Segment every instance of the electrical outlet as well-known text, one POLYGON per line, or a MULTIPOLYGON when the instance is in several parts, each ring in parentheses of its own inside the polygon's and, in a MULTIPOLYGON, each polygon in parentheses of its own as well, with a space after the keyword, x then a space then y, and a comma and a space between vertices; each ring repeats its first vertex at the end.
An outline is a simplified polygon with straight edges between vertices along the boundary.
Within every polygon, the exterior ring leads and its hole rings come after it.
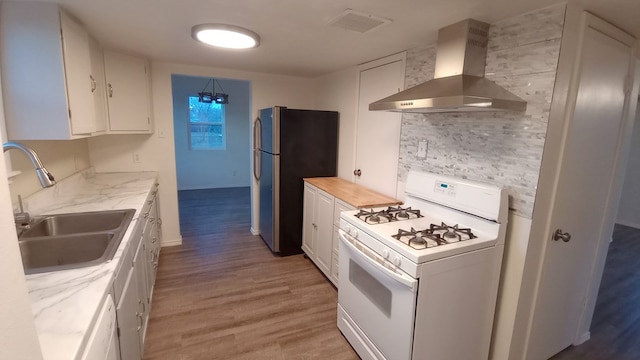
POLYGON ((134 152, 133 155, 133 162, 136 163, 140 163, 140 154, 136 152, 134 152))
POLYGON ((417 158, 424 159, 427 157, 428 141, 426 140, 420 140, 418 144, 417 158))

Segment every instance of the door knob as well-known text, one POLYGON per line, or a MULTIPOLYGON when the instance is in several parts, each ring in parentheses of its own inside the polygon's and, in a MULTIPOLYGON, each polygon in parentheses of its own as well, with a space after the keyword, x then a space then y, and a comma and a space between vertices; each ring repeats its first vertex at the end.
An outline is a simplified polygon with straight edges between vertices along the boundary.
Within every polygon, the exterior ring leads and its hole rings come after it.
POLYGON ((354 170, 353 174, 356 176, 361 176, 361 170, 359 169, 355 169, 357 170, 354 170))
POLYGON ((554 233, 552 238, 555 241, 561 240, 565 242, 569 242, 571 238, 571 234, 567 232, 563 232, 561 229, 557 229, 554 233))

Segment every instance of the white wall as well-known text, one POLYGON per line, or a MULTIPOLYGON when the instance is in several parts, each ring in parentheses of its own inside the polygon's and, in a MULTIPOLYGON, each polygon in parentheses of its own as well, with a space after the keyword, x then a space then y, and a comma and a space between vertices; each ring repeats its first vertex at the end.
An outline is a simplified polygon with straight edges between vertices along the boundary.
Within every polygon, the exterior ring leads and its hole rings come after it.
MULTIPOLYGON (((11 197, 7 180, 5 157, 0 157, 0 289, 4 290, 0 300, 0 359, 31 360, 43 359, 35 327, 26 285, 25 276, 20 254, 11 205, 11 197)), ((0 90, 0 128, 4 128, 4 109, 0 90)), ((6 132, 2 131, 2 142, 6 132)))
MULTIPOLYGON (((163 218, 163 245, 177 244, 181 243, 178 215, 177 188, 174 141, 173 112, 171 78, 173 74, 246 80, 251 82, 251 119, 246 120, 251 123, 260 108, 280 105, 295 108, 312 108, 314 104, 314 95, 313 80, 305 78, 250 72, 208 67, 160 62, 153 62, 151 66, 152 76, 152 88, 153 114, 156 132, 149 136, 136 135, 122 136, 105 136, 89 139, 90 160, 98 172, 115 171, 131 171, 154 170, 159 172, 161 213, 163 218), (133 151, 140 153, 140 163, 133 163, 133 151), (158 137, 161 133, 165 134, 163 138, 158 137)), ((252 224, 257 224, 258 216, 257 208, 253 208, 252 224)), ((254 199, 257 198, 257 187, 252 179, 252 192, 254 199)), ((252 231, 256 232, 257 225, 252 225, 252 231)), ((250 147, 247 152, 250 157, 252 152, 250 147)))
POLYGON ((629 155, 623 189, 617 216, 616 222, 625 225, 634 227, 640 229, 640 109, 636 114, 635 124, 632 137, 631 148, 629 155))
POLYGON ((0 348, 0 359, 31 360, 42 359, 41 351, 36 332, 27 291, 25 277, 13 219, 10 197, 6 176, 4 157, 0 157, 0 235, 0 288, 4 290, 0 300, 0 348))
POLYGON ((357 104, 358 78, 358 69, 356 66, 330 73, 320 77, 316 78, 316 109, 339 111, 339 126, 338 165, 338 177, 353 181, 353 172, 355 164, 355 128, 357 104))
MULTIPOLYGON (((197 96, 211 78, 179 75, 172 75, 174 131, 178 190, 237 187, 245 187, 250 186, 252 175, 250 169, 251 123, 250 82, 218 78, 216 80, 216 91, 221 91, 220 86, 229 96, 229 103, 225 105, 225 125, 226 147, 220 150, 191 150, 189 144, 189 107, 188 100, 189 96, 197 96)), ((211 89, 209 84, 207 92, 211 89)))
MULTIPOLYGON (((78 140, 52 141, 19 141, 23 144, 34 150, 38 155, 44 166, 49 170, 56 180, 61 180, 80 170, 90 167, 89 158, 88 143, 86 139, 78 140)), ((22 172, 20 175, 13 177, 10 186, 11 198, 15 204, 19 193, 24 198, 42 189, 40 184, 36 176, 34 167, 31 163, 26 155, 16 150, 10 150, 13 170, 18 170, 22 172)))

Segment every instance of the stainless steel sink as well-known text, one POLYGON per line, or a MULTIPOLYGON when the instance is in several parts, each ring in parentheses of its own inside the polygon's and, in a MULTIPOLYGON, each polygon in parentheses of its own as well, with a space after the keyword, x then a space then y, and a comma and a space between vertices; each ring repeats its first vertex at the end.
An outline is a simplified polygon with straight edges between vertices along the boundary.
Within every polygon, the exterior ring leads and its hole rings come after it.
POLYGON ((21 238, 65 235, 92 232, 109 231, 114 231, 123 226, 129 212, 135 212, 135 210, 120 210, 93 212, 88 212, 67 214, 51 215, 38 218, 36 222, 27 230, 21 234, 21 238))
POLYGON ((52 215, 36 218, 30 228, 19 235, 19 242, 25 273, 30 274, 54 271, 91 266, 103 263, 112 259, 135 213, 134 209, 52 215))

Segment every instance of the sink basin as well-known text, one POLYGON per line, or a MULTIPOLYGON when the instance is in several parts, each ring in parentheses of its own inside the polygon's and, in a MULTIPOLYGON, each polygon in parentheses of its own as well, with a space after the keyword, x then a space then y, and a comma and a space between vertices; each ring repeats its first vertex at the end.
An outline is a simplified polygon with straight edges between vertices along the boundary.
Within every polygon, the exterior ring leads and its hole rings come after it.
POLYGON ((19 244, 23 263, 26 274, 40 273, 98 265, 112 259, 122 239, 135 212, 134 209, 51 215, 37 218, 31 228, 23 232, 19 237, 19 244))
POLYGON ((87 212, 66 214, 50 215, 37 218, 28 230, 24 231, 20 236, 21 239, 33 237, 54 236, 103 231, 114 231, 124 225, 128 225, 135 210, 131 209, 119 210, 92 212, 87 212))

